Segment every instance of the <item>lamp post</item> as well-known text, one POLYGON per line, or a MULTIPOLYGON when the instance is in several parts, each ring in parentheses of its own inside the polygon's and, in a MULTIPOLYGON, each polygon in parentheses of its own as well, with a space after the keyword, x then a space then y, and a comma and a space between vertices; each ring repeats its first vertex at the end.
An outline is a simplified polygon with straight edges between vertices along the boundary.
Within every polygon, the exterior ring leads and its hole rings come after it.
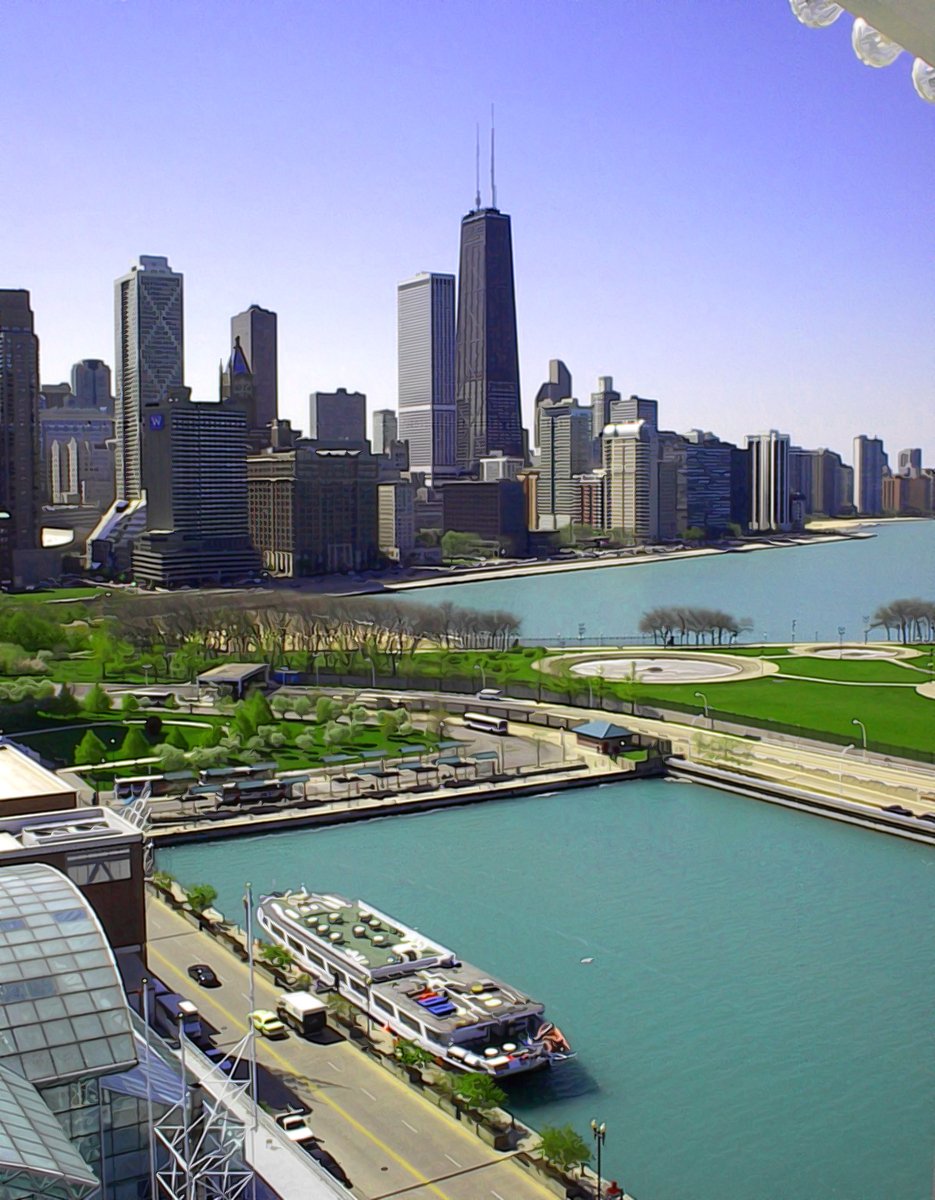
POLYGON ((795 643, 796 641, 796 629, 797 623, 796 619, 792 619, 791 628, 792 642, 795 643))
POLYGON ((482 684, 482 689, 486 689, 486 674, 484 666, 478 663, 474 664, 473 671, 480 671, 482 684))
POLYGON ((597 1184, 596 1195, 599 1199, 602 1194, 602 1148, 606 1134, 606 1123, 602 1122, 599 1125, 595 1120, 591 1120, 590 1125, 592 1134, 596 1147, 596 1156, 597 1184))
POLYGON ((865 725, 858 718, 853 718, 850 723, 859 727, 861 731, 863 755, 866 760, 867 755, 867 734, 865 725))
POLYGON ((369 664, 371 671, 372 688, 376 690, 376 673, 374 659, 370 656, 364 656, 364 661, 369 664))
POLYGON ((695 692, 693 696, 702 700, 704 719, 710 721, 710 727, 712 730, 714 726, 713 721, 709 716, 709 708, 707 699, 705 694, 700 692, 695 692))

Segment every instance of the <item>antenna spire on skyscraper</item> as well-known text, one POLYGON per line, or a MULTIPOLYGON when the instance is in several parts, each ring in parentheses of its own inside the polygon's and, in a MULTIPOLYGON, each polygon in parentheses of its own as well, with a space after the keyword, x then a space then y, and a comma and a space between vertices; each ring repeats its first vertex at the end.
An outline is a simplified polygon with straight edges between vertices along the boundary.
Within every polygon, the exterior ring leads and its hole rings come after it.
POLYGON ((480 158, 479 135, 479 121, 476 125, 476 184, 475 211, 479 211, 481 207, 480 176, 480 158))
POLYGON ((494 112, 494 106, 492 102, 491 107, 491 207, 496 209, 497 205, 495 176, 495 135, 494 112))

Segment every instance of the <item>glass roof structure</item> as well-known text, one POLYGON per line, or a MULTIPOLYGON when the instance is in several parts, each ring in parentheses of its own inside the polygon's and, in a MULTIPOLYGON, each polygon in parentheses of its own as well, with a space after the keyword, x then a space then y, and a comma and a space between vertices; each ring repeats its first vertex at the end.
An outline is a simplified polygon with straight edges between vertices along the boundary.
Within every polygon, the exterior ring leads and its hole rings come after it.
POLYGON ((40 862, 5 866, 0 877, 0 1062, 38 1086, 115 1071, 137 1064, 129 1012, 114 957, 95 913, 77 887, 59 871, 40 862))
POLYGON ((98 1189, 99 1181, 68 1139, 64 1131, 33 1085, 12 1071, 0 1066, 0 1195, 11 1200, 45 1196, 57 1200, 83 1200, 98 1189))

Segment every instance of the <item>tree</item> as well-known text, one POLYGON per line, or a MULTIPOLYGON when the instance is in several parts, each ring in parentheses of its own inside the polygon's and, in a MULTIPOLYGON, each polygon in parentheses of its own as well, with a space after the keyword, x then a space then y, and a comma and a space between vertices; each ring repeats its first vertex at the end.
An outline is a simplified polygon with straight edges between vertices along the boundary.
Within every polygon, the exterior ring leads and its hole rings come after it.
POLYGON ((162 719, 157 715, 151 714, 146 717, 144 724, 144 729, 147 737, 153 740, 158 738, 162 729, 162 719))
POLYGON ((166 744, 180 750, 184 751, 188 751, 188 743, 180 728, 172 726, 166 738, 166 744))
POLYGON ((182 770, 187 766, 187 754, 177 747, 166 743, 160 743, 153 748, 152 755, 156 757, 163 772, 172 772, 182 770))
POLYGON ((205 883, 200 883, 185 889, 185 899, 193 911, 199 914, 212 905, 217 898, 218 892, 212 885, 205 883))
POLYGON ((550 1163, 563 1170, 569 1170, 575 1167, 579 1167, 590 1161, 592 1155, 589 1147, 571 1125, 557 1127, 546 1125, 540 1131, 540 1149, 543 1155, 550 1163))
POLYGON ((173 877, 169 873, 162 871, 155 871, 152 877, 152 881, 155 886, 165 891, 169 891, 174 881, 173 877))
POLYGON ((112 698, 98 682, 90 688, 85 697, 83 707, 88 713, 102 713, 109 712, 113 705, 112 698))
POLYGON ((266 696, 260 688, 254 688, 249 693, 244 703, 246 709, 250 714, 255 726, 272 723, 275 719, 274 715, 266 696))
POLYGON ((330 1014, 334 1017, 345 1022, 349 1022, 353 1010, 349 1001, 344 997, 337 993, 330 993, 326 999, 326 1005, 330 1014))
POLYGON ((62 716, 74 716, 80 711, 81 706, 74 693, 72 686, 67 683, 63 683, 56 697, 47 706, 47 711, 62 716))
POLYGON ((428 1065, 434 1061, 433 1057, 427 1050, 417 1043, 409 1039, 402 1038, 398 1040, 394 1048, 394 1056, 399 1062, 408 1067, 418 1068, 428 1065))
POLYGON ((121 712, 125 714, 136 713, 139 709, 139 702, 133 694, 128 692, 123 695, 121 702, 121 712))
POLYGON ((139 726, 133 725, 128 728, 118 753, 119 759, 134 760, 150 756, 152 752, 150 745, 139 726))
POLYGON ((503 1105, 507 1098, 506 1094, 487 1073, 470 1072, 458 1077, 454 1085, 454 1093, 472 1108, 484 1112, 503 1105))
POLYGON ((74 759, 76 765, 92 765, 105 761, 108 752, 106 747, 100 738, 96 735, 92 729, 88 729, 76 747, 74 759))
POLYGON ((266 962, 275 967, 286 968, 292 965, 294 958, 292 952, 287 948, 276 944, 260 943, 259 948, 259 956, 266 962))

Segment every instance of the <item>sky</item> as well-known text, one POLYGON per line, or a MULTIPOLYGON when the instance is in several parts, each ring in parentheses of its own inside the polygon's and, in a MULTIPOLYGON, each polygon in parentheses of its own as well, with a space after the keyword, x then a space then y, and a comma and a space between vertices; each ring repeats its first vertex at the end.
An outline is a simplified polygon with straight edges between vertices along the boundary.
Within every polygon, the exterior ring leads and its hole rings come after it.
POLYGON ((456 272, 460 218, 474 205, 475 123, 480 122, 485 161, 491 102, 496 104, 498 206, 512 216, 523 404, 527 419, 551 357, 568 363, 577 396, 586 402, 598 375, 612 375, 619 391, 658 398, 663 428, 707 428, 732 441, 770 426, 791 433, 794 444, 836 447, 849 462, 855 433, 878 434, 891 452, 920 444, 935 465, 935 345, 932 304, 935 107, 918 99, 909 80, 910 55, 883 71, 864 67, 850 50, 850 20, 815 31, 798 24, 784 0, 142 0, 3 0, 2 155, 0 286, 31 290, 45 383, 67 379, 71 363, 87 356, 114 360, 113 283, 142 254, 165 255, 185 277, 185 374, 196 398, 216 398, 218 362, 229 353, 229 317, 255 302, 279 313, 280 414, 307 430, 309 392, 340 387, 367 392, 370 409, 396 406, 396 283, 422 270, 456 272))

